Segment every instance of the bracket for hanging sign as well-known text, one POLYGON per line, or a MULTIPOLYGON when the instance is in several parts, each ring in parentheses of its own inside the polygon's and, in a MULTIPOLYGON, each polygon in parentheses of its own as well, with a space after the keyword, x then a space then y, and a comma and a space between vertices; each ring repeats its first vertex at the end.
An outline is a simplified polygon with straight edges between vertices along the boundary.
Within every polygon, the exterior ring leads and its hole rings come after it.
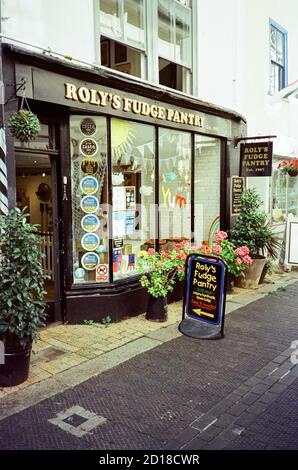
POLYGON ((192 254, 187 257, 185 265, 185 285, 183 307, 182 320, 178 327, 180 332, 187 336, 199 339, 216 339, 223 338, 224 334, 225 305, 226 301, 226 282, 227 266, 223 259, 210 255, 192 254))
POLYGON ((234 140, 234 148, 236 148, 237 147, 239 142, 242 141, 247 141, 252 140, 252 141, 256 140, 269 139, 277 138, 277 136, 275 135, 269 135, 265 136, 261 136, 243 137, 235 137, 234 140))

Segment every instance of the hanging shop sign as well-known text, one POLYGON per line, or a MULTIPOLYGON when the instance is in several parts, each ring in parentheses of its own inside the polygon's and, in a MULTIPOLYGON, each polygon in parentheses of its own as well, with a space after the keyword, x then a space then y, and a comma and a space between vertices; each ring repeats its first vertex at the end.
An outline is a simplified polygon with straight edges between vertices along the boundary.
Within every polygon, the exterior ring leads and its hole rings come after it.
POLYGON ((87 136, 92 136, 96 131, 96 124, 94 120, 90 118, 86 118, 82 120, 80 124, 80 128, 82 133, 87 136))
POLYGON ((84 158, 81 163, 81 169, 83 173, 89 175, 93 175, 97 173, 99 168, 99 165, 97 161, 93 158, 84 158))
POLYGON ((96 281, 107 281, 109 277, 109 269, 108 264, 99 264, 96 269, 96 281))
POLYGON ((83 268, 88 271, 92 271, 96 269, 100 262, 99 256, 95 253, 93 252, 89 252, 85 254, 84 254, 81 259, 81 263, 83 268))
POLYGON ((99 206, 99 200, 94 196, 84 196, 81 200, 80 205, 83 212, 88 213, 94 213, 98 210, 99 206))
POLYGON ((96 232, 98 229, 100 225, 100 221, 96 215, 90 214, 91 215, 86 215, 82 218, 81 222, 81 226, 84 231, 89 232, 96 232))
POLYGON ((83 139, 80 143, 80 152, 86 157, 93 157, 98 151, 98 145, 96 141, 94 139, 90 138, 85 138, 87 139, 83 139))
POLYGON ((87 233, 85 234, 84 234, 81 240, 81 244, 83 249, 87 251, 95 251, 99 247, 100 241, 99 237, 94 233, 87 233))
POLYGON ((113 248, 116 249, 122 248, 124 243, 124 239, 121 237, 115 237, 113 240, 113 248))
POLYGON ((271 176, 272 172, 272 163, 273 143, 269 141, 268 142, 252 143, 242 143, 240 146, 240 176, 246 177, 263 176, 271 176))
POLYGON ((241 196, 245 188, 245 181, 244 177, 232 176, 231 179, 231 214, 232 216, 237 215, 240 213, 241 209, 241 196))
POLYGON ((80 188, 83 193, 87 195, 91 195, 95 194, 98 190, 98 181, 95 177, 91 176, 87 176, 83 178, 80 183, 80 188))
POLYGON ((219 337, 223 336, 224 317, 225 307, 225 282, 226 266, 222 259, 216 257, 192 254, 187 257, 186 264, 186 273, 185 292, 183 310, 183 319, 179 327, 180 331, 185 334, 192 337, 205 339, 219 337))

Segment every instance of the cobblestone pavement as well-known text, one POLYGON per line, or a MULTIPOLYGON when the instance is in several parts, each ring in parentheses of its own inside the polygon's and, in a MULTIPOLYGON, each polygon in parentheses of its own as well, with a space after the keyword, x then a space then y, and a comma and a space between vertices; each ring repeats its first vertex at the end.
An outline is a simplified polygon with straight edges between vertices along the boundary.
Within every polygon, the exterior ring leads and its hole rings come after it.
MULTIPOLYGON (((269 448, 290 449, 297 448, 297 417, 298 367, 293 365, 290 359, 292 342, 298 339, 297 306, 298 282, 236 310, 226 318, 226 338, 215 341, 200 341, 181 336, 158 346, 94 377, 21 412, 0 421, 0 449, 228 449, 260 449, 269 448)), ((151 332, 151 338, 160 337, 161 332, 151 332)))

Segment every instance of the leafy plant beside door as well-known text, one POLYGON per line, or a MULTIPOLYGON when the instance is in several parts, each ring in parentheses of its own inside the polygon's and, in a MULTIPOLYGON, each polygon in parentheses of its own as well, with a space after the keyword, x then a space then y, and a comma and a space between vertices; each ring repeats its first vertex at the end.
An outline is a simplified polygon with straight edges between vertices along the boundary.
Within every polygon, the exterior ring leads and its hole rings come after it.
POLYGON ((242 287, 257 287, 265 262, 265 256, 277 257, 280 249, 280 241, 274 233, 266 213, 260 210, 262 202, 260 197, 255 188, 250 188, 243 192, 241 196, 241 210, 230 232, 230 238, 232 242, 238 246, 245 246, 249 248, 250 254, 253 260, 253 264, 246 269, 244 278, 238 280, 238 284, 242 287))
POLYGON ((45 277, 42 265, 42 254, 40 250, 40 241, 37 232, 38 226, 28 223, 28 216, 25 208, 21 211, 15 208, 6 215, 0 217, 0 230, 1 234, 0 249, 0 340, 4 342, 5 349, 4 364, 0 364, 0 386, 15 386, 26 380, 29 373, 29 366, 32 343, 38 336, 38 330, 43 326, 46 317, 44 297, 45 293, 43 288, 45 277))

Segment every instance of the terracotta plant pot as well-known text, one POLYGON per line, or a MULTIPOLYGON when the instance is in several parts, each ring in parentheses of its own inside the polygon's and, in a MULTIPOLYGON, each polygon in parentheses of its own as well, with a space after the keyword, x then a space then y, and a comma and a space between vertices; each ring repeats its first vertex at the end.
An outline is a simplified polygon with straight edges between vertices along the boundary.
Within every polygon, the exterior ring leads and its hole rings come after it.
POLYGON ((157 297, 159 298, 154 297, 149 294, 149 297, 147 306, 146 319, 152 321, 163 322, 167 321, 168 314, 167 297, 157 297))
POLYGON ((255 288, 258 286, 261 275, 266 261, 265 257, 258 256, 260 257, 253 258, 253 262, 252 265, 248 266, 245 271, 245 276, 243 277, 236 277, 235 280, 235 284, 237 287, 248 288, 255 288))

